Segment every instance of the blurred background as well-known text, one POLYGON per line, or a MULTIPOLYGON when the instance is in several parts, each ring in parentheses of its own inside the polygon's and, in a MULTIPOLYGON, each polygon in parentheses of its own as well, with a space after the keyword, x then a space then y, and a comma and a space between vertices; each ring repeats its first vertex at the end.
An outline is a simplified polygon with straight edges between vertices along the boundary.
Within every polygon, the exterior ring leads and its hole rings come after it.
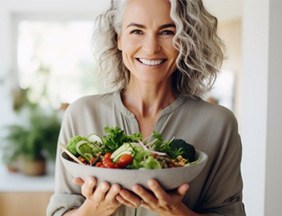
MULTIPOLYGON (((45 215, 45 209, 54 187, 54 169, 57 138, 63 113, 69 103, 84 95, 105 92, 107 88, 95 72, 97 65, 91 53, 91 39, 96 15, 110 4, 110 0, 85 0, 81 1, 71 0, 0 0, 0 149, 0 215, 6 216, 23 215, 45 215)), ((282 18, 282 3, 278 0, 204 0, 207 9, 219 19, 218 33, 226 45, 226 57, 219 76, 212 91, 206 98, 209 102, 221 104, 232 110, 238 119, 243 146, 242 172, 244 181, 244 200, 247 216, 267 216, 280 215, 282 210, 280 203, 282 199, 282 190, 279 183, 282 183, 282 174, 279 168, 280 163, 282 120, 282 100, 279 93, 282 91, 280 65, 282 28, 278 21, 282 18)))

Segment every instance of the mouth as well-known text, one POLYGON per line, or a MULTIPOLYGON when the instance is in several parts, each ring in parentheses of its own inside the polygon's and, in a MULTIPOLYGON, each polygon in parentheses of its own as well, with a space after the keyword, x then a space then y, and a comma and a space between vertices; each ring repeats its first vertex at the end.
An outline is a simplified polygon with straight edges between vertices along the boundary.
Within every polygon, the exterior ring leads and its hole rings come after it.
POLYGON ((138 61, 143 64, 149 66, 155 66, 160 65, 166 61, 166 59, 153 59, 155 60, 141 58, 137 58, 138 61))

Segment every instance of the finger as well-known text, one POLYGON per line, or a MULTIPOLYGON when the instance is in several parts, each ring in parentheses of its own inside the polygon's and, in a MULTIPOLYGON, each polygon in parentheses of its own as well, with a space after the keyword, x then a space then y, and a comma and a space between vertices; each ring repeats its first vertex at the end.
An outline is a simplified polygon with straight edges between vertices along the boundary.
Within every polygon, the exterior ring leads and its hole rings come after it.
POLYGON ((130 203, 135 207, 139 207, 141 205, 141 201, 142 199, 135 194, 128 190, 124 189, 122 189, 119 193, 121 197, 129 203, 130 203))
POLYGON ((183 184, 179 187, 178 187, 177 191, 180 196, 182 197, 186 194, 189 189, 189 185, 187 184, 183 184))
POLYGON ((110 188, 107 194, 106 195, 105 199, 110 201, 114 201, 116 200, 115 198, 119 193, 121 189, 121 186, 117 184, 113 184, 110 188))
POLYGON ((157 200, 154 195, 143 187, 139 185, 135 185, 132 187, 132 191, 136 194, 144 201, 143 205, 147 203, 148 203, 153 206, 154 205, 157 203, 157 200))
POLYGON ((97 201, 101 201, 105 199, 106 194, 110 188, 110 184, 107 182, 101 182, 96 189, 94 195, 94 199, 99 200, 97 201))
POLYGON ((72 179, 72 182, 77 185, 82 186, 84 182, 85 181, 81 178, 77 177, 77 178, 72 179))
POLYGON ((158 202, 162 205, 167 205, 169 202, 169 196, 163 189, 160 185, 155 179, 152 179, 148 181, 148 186, 152 191, 158 200, 158 202))
POLYGON ((132 208, 136 208, 140 206, 141 205, 135 205, 128 201, 124 199, 121 195, 117 195, 116 198, 116 200, 120 203, 124 205, 132 208))
POLYGON ((92 195, 97 182, 96 179, 97 178, 92 177, 88 177, 83 184, 81 188, 82 195, 83 195, 87 198, 88 198, 92 195))

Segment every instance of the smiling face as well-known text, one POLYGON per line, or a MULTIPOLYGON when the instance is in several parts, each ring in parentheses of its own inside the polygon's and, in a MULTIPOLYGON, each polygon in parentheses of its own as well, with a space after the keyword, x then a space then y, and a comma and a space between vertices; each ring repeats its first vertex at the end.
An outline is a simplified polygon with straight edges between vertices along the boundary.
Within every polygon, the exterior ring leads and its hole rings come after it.
POLYGON ((178 55, 178 52, 173 45, 173 38, 176 32, 176 28, 174 23, 170 17, 170 4, 168 0, 128 0, 128 1, 123 14, 121 31, 118 37, 118 47, 122 52, 123 61, 125 65, 131 73, 131 81, 138 81, 155 84, 164 83, 170 83, 171 74, 176 70, 176 59, 178 55))

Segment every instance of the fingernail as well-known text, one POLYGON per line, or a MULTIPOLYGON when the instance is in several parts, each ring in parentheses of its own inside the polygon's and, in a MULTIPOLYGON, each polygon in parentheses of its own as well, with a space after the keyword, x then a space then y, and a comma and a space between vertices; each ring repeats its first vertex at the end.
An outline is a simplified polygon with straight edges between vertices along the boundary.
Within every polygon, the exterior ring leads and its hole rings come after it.
POLYGON ((155 184, 154 180, 149 180, 148 182, 148 186, 154 186, 155 184))
POLYGON ((132 187, 132 191, 136 192, 137 191, 141 188, 137 185, 133 185, 132 187))

